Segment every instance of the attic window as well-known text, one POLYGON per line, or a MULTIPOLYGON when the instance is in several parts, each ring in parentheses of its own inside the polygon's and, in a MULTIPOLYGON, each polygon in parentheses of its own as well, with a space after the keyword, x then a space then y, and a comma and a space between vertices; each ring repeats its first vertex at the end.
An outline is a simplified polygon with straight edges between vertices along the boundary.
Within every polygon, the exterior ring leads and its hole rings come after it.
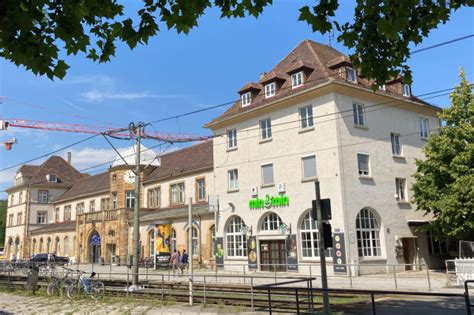
POLYGON ((265 85, 265 98, 269 98, 270 97, 275 96, 276 92, 276 86, 275 82, 272 82, 272 83, 265 85))
POLYGON ((380 86, 379 89, 379 90, 386 91, 386 85, 384 84, 380 86))
POLYGON ((354 68, 346 67, 346 80, 350 82, 357 83, 357 79, 356 72, 354 68))
POLYGON ((57 176, 52 174, 48 174, 47 176, 46 174, 46 178, 49 183, 57 183, 57 176))
POLYGON ((292 88, 295 88, 302 85, 303 83, 303 72, 301 71, 296 73, 295 73, 291 75, 292 88))
POLYGON ((407 97, 410 97, 411 95, 411 86, 407 84, 404 84, 403 87, 403 95, 407 97))
POLYGON ((247 106, 251 104, 251 93, 249 92, 242 94, 241 98, 242 102, 242 106, 247 106))

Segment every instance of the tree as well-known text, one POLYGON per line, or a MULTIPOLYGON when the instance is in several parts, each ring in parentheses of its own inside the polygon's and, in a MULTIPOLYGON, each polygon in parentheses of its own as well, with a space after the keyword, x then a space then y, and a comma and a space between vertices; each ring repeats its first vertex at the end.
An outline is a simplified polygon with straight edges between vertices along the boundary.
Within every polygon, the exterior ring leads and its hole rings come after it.
MULTIPOLYGON (((258 17, 274 0, 143 0, 143 5, 135 17, 125 16, 125 7, 116 0, 65 0, 61 1, 41 0, 34 1, 24 0, 2 0, 0 4, 0 56, 30 70, 35 74, 46 75, 51 79, 64 77, 69 67, 63 58, 68 55, 75 55, 80 52, 90 59, 99 62, 107 62, 114 56, 117 42, 124 42, 132 49, 139 44, 147 44, 149 39, 160 31, 160 23, 180 33, 187 33, 198 24, 198 20, 209 7, 217 7, 221 12, 221 18, 242 18, 248 16, 258 17)), ((341 0, 319 0, 311 7, 306 5, 301 8, 299 19, 309 24, 315 32, 325 33, 331 31, 334 26, 340 33, 337 39, 354 52, 351 58, 354 65, 358 67, 363 75, 381 85, 388 79, 402 75, 406 83, 411 83, 411 72, 406 62, 410 55, 409 47, 410 43, 419 44, 428 33, 440 24, 448 21, 452 12, 463 6, 474 6, 474 0, 440 0, 436 1, 424 0, 357 0, 354 20, 343 24, 333 21, 341 0)))
POLYGON ((474 234, 474 96, 472 92, 472 86, 467 82, 463 69, 460 74, 461 83, 450 96, 452 104, 439 115, 443 125, 437 134, 430 136, 428 143, 423 148, 425 159, 421 160, 416 160, 417 170, 414 176, 416 181, 413 186, 414 195, 413 199, 417 206, 417 210, 433 216, 435 220, 426 227, 441 239, 448 237, 457 238, 472 238, 474 234))

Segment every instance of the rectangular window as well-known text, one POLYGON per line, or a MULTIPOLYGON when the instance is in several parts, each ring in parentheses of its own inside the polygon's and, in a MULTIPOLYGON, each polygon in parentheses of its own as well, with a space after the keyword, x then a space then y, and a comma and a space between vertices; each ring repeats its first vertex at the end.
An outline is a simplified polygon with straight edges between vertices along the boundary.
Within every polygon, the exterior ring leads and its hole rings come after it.
POLYGON ((404 84, 403 87, 403 95, 407 97, 410 97, 411 95, 411 86, 407 84, 404 84))
POLYGON ((239 188, 238 177, 238 169, 228 170, 228 189, 231 190, 236 190, 239 188))
POLYGON ((302 158, 303 174, 303 178, 304 180, 309 179, 315 179, 316 177, 316 159, 314 155, 313 156, 309 156, 305 157, 302 158))
POLYGON ((360 176, 368 176, 370 175, 369 166, 369 155, 365 154, 358 153, 357 156, 358 167, 358 171, 360 176))
POLYGON ((313 112, 312 105, 311 105, 300 108, 299 111, 301 124, 301 128, 309 128, 313 126, 313 112))
POLYGON ((77 203, 76 206, 76 215, 80 215, 80 214, 84 213, 84 204, 82 201, 81 203, 77 203))
POLYGON ((60 209, 61 208, 57 207, 55 209, 55 221, 57 224, 60 220, 60 209))
POLYGON ((89 212, 95 212, 95 200, 91 200, 89 203, 89 212))
POLYGON ((126 199, 125 200, 126 208, 131 209, 133 209, 135 205, 135 192, 133 191, 127 191, 125 195, 126 199))
POLYGON ((357 79, 356 72, 354 68, 346 67, 346 77, 347 81, 357 83, 357 79))
POLYGON ((400 136, 399 134, 391 133, 391 141, 392 151, 392 155, 397 156, 401 156, 401 151, 400 136))
POLYGON ((265 85, 265 98, 268 98, 274 96, 276 93, 276 84, 277 83, 273 82, 272 83, 265 85))
POLYGON ((117 194, 115 191, 112 195, 112 209, 117 209, 118 205, 118 199, 117 194))
POLYGON ((429 133, 429 128, 428 119, 424 118, 420 118, 420 130, 421 138, 424 139, 428 139, 429 133))
POLYGON ((45 211, 38 211, 37 214, 37 224, 46 224, 46 222, 47 212, 45 211))
POLYGON ((365 109, 363 104, 355 103, 353 103, 353 110, 354 124, 358 126, 364 126, 366 125, 365 118, 365 109))
POLYGON ((251 92, 247 92, 247 93, 242 94, 241 98, 242 102, 242 106, 247 106, 251 104, 251 92))
POLYGON ((232 129, 227 131, 228 141, 228 149, 236 148, 237 146, 237 131, 236 129, 232 129))
POLYGON ((406 190, 406 179, 404 178, 397 178, 395 179, 396 183, 396 193, 399 201, 407 201, 406 190))
POLYGON ((17 225, 21 225, 22 223, 22 212, 19 212, 17 215, 17 225))
POLYGON ((156 196, 155 195, 155 191, 154 189, 150 189, 148 192, 148 207, 150 208, 155 207, 156 196))
POLYGON ((291 77, 292 88, 294 88, 302 85, 303 83, 303 72, 299 72, 292 74, 291 77))
POLYGON ((161 194, 161 187, 159 187, 155 189, 156 199, 156 207, 160 208, 161 206, 162 195, 161 194))
POLYGON ((273 164, 267 164, 261 166, 262 181, 262 185, 265 186, 269 185, 273 185, 274 183, 273 164))
POLYGON ((19 203, 20 205, 23 201, 23 192, 20 192, 19 195, 19 203))
POLYGON ((71 205, 67 205, 69 206, 64 206, 64 221, 70 221, 71 219, 71 205))
POLYGON ((108 210, 109 206, 109 198, 101 198, 101 202, 100 209, 103 210, 108 210))
POLYGON ((13 221, 14 215, 12 214, 10 214, 8 220, 8 226, 13 226, 13 221))
POLYGON ((269 139, 272 137, 271 119, 269 118, 260 121, 261 138, 262 140, 269 139))
POLYGON ((44 204, 48 202, 48 191, 39 190, 38 193, 38 203, 42 203, 44 204))
POLYGON ((185 187, 184 183, 177 183, 179 184, 175 184, 171 185, 171 204, 184 204, 185 202, 185 187))
POLYGON ((196 180, 196 200, 198 201, 202 201, 206 199, 206 194, 205 179, 203 178, 201 178, 196 180))
POLYGON ((14 205, 14 195, 13 193, 10 197, 10 207, 14 205))

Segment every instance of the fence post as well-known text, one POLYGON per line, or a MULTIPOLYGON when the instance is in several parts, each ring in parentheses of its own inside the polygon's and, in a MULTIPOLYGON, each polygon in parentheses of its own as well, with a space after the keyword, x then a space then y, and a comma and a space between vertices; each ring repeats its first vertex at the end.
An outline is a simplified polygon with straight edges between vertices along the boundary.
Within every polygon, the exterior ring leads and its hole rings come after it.
POLYGON ((310 313, 311 311, 311 298, 310 294, 311 296, 310 287, 310 282, 311 280, 309 279, 305 282, 307 282, 307 291, 308 305, 308 309, 310 313))
POLYGON ((375 300, 374 296, 374 292, 371 292, 371 299, 372 307, 373 315, 376 315, 375 300))
POLYGON ((127 298, 129 295, 129 269, 127 265, 127 298))
POLYGON ((275 283, 277 283, 277 271, 275 265, 273 265, 274 273, 275 283))
POLYGON ((300 314, 299 302, 298 289, 295 289, 296 306, 297 310, 297 314, 300 314))
POLYGON ((164 274, 161 274, 161 304, 163 307, 164 301, 164 274))
POLYGON ((111 279, 112 265, 112 261, 110 261, 109 272, 109 279, 111 279))
POLYGON ((312 277, 312 268, 310 264, 309 266, 309 273, 311 279, 312 277))
POLYGON ((215 268, 215 281, 217 284, 217 278, 218 268, 216 263, 215 268))
POLYGON ((272 308, 271 297, 271 293, 270 288, 267 288, 268 302, 269 310, 269 314, 271 315, 272 313, 272 308))
POLYGON ((204 307, 206 307, 206 276, 204 276, 204 288, 203 303, 204 307))
POLYGON ((393 273, 394 277, 395 289, 398 289, 397 281, 396 272, 395 265, 391 266, 393 267, 393 273))
POLYGON ((245 285, 246 282, 246 278, 245 265, 242 265, 243 269, 243 279, 245 285))
POLYGON ((428 266, 426 266, 427 270, 427 278, 429 290, 430 291, 432 290, 431 285, 430 275, 428 266))
POLYGON ((352 272, 351 267, 350 265, 346 265, 349 271, 349 278, 350 284, 350 288, 354 288, 353 287, 352 272))
POLYGON ((252 275, 250 279, 251 283, 251 308, 253 312, 254 310, 254 298, 253 285, 254 287, 253 282, 253 277, 252 275))
POLYGON ((148 266, 145 266, 146 270, 146 282, 148 282, 148 266))

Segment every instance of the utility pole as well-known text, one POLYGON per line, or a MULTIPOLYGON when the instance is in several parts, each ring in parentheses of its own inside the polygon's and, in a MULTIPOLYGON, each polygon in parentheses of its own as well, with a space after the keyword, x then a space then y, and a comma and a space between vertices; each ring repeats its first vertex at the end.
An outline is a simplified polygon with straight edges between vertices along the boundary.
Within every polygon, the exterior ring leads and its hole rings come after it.
POLYGON ((132 285, 134 289, 139 289, 139 238, 140 240, 139 231, 139 216, 140 194, 140 164, 141 156, 140 158, 141 144, 141 136, 143 124, 139 122, 137 126, 131 125, 131 128, 135 134, 136 144, 135 182, 135 196, 134 209, 133 232, 133 257, 132 280, 132 285))
POLYGON ((189 198, 188 213, 188 242, 189 246, 188 251, 189 258, 188 256, 189 274, 189 305, 193 307, 193 256, 192 235, 192 228, 193 230, 192 221, 192 197, 189 198))
POLYGON ((316 200, 317 222, 319 242, 319 251, 321 271, 321 278, 323 293, 323 300, 324 314, 329 315, 330 313, 329 301, 328 292, 328 286, 326 265, 325 250, 325 245, 323 233, 323 228, 321 204, 320 185, 319 180, 316 180, 315 182, 316 200))

